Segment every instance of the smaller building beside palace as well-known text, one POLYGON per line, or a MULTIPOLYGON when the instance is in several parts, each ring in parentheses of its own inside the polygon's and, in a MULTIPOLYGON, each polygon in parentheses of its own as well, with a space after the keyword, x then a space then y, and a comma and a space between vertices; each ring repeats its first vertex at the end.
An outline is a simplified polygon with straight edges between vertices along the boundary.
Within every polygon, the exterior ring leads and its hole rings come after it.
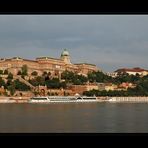
POLYGON ((24 59, 20 57, 15 57, 7 59, 8 58, 1 58, 0 61, 0 70, 6 70, 6 69, 14 75, 17 75, 20 70, 21 72, 21 67, 22 69, 23 65, 27 65, 28 69, 28 75, 32 75, 30 74, 35 71, 39 74, 37 75, 42 75, 44 71, 49 72, 50 72, 52 76, 60 76, 62 72, 66 70, 70 71, 75 72, 78 74, 86 75, 89 72, 96 71, 100 70, 93 64, 83 63, 79 63, 75 64, 71 63, 70 55, 68 51, 65 48, 64 50, 61 54, 60 58, 54 58, 46 56, 44 57, 39 57, 34 60, 24 59))
POLYGON ((140 68, 141 67, 137 67, 133 68, 129 69, 131 68, 125 68, 119 69, 114 72, 119 73, 128 73, 129 75, 133 75, 140 74, 138 75, 143 76, 148 75, 148 70, 140 68))
POLYGON ((107 72, 106 74, 109 76, 113 77, 117 77, 119 73, 122 74, 122 73, 126 73, 130 75, 134 75, 138 74, 142 77, 143 76, 148 75, 148 70, 137 67, 133 68, 127 68, 117 69, 116 71, 112 72, 107 72))

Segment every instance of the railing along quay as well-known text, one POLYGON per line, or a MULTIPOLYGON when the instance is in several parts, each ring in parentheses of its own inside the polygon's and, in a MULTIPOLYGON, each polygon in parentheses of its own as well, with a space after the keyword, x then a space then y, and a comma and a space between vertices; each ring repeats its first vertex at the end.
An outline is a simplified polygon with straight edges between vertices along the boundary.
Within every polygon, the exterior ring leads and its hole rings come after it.
POLYGON ((148 97, 110 97, 109 96, 108 101, 115 102, 148 102, 148 97))

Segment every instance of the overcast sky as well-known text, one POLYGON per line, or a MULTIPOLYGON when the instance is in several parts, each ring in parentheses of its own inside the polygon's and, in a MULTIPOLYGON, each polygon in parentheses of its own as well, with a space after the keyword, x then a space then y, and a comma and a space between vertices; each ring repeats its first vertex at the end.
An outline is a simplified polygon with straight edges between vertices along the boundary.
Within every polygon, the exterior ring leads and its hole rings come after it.
POLYGON ((148 15, 0 15, 0 57, 11 58, 9 57, 19 56, 23 58, 32 59, 41 56, 47 56, 52 57, 59 58, 61 53, 64 48, 67 48, 71 56, 72 63, 85 62, 95 64, 99 67, 106 72, 113 71, 119 68, 127 67, 130 68, 135 67, 139 67, 148 69, 148 15))

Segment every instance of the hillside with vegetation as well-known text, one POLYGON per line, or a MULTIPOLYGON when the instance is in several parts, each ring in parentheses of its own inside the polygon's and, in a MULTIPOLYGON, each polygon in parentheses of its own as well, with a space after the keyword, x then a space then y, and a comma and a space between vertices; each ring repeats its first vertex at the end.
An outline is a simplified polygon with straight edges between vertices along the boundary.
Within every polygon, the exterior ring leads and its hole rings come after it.
POLYGON ((104 73, 99 71, 95 72, 91 72, 86 75, 84 75, 76 73, 69 71, 65 71, 62 73, 60 78, 56 77, 52 77, 50 72, 47 73, 46 70, 40 77, 36 71, 31 72, 31 78, 27 79, 26 78, 28 75, 28 69, 26 65, 24 65, 17 75, 24 79, 24 83, 21 79, 14 78, 13 74, 9 72, 6 70, 4 71, 0 70, 0 87, 2 87, 10 92, 12 96, 16 91, 32 91, 32 90, 31 86, 35 87, 40 86, 47 86, 48 89, 65 89, 69 87, 67 86, 74 85, 85 85, 90 84, 107 83, 118 85, 122 84, 124 82, 132 83, 137 87, 133 88, 129 88, 126 90, 108 90, 110 91, 104 90, 92 90, 83 92, 83 95, 92 96, 94 95, 99 96, 148 96, 148 75, 142 77, 138 74, 134 75, 130 75, 126 73, 118 73, 117 77, 112 78, 114 77, 109 76, 104 73), (7 76, 4 79, 3 76, 7 76))

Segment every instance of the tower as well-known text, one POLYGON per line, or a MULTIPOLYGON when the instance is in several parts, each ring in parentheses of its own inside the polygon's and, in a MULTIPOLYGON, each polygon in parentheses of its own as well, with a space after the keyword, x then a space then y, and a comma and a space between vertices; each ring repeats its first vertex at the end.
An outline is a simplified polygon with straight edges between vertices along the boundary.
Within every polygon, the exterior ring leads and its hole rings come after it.
POLYGON ((66 50, 68 49, 64 49, 64 50, 61 54, 61 58, 65 63, 66 64, 71 64, 70 60, 70 56, 68 51, 66 50))

